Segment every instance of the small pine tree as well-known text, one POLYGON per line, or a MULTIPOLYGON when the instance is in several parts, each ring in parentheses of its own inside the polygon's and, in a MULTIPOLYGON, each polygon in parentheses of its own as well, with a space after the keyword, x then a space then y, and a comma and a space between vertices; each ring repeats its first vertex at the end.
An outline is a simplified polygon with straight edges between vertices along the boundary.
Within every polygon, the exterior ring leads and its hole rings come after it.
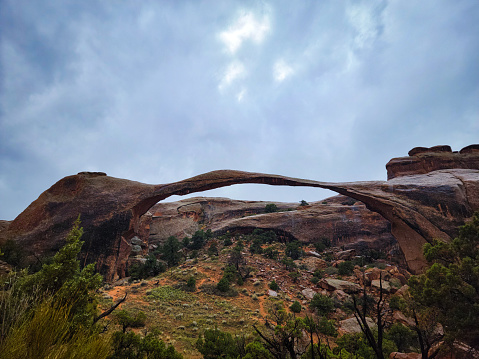
POLYGON ((218 282, 217 287, 217 289, 222 292, 227 292, 230 288, 230 281, 225 277, 224 277, 218 282))
POLYGON ((290 306, 290 310, 294 313, 300 313, 302 309, 302 308, 301 304, 297 301, 294 301, 292 305, 290 306))
POLYGON ((277 281, 273 280, 268 284, 270 285, 268 285, 270 289, 275 291, 279 290, 279 285, 275 282, 277 281))

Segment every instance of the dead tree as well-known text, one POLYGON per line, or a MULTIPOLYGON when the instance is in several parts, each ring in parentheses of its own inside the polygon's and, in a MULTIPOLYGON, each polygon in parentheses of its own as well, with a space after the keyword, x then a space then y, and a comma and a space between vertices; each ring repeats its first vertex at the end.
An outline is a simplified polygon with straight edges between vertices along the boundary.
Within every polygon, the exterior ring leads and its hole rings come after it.
POLYGON ((375 353, 378 359, 385 359, 383 351, 383 347, 384 331, 389 322, 388 318, 391 311, 387 308, 382 285, 382 274, 380 274, 380 289, 379 298, 376 302, 372 297, 367 294, 366 287, 366 280, 363 280, 362 303, 359 305, 357 296, 352 296, 353 300, 354 312, 355 317, 362 331, 366 338, 369 345, 375 353), (367 321, 367 316, 370 312, 375 317, 377 326, 377 339, 367 321))

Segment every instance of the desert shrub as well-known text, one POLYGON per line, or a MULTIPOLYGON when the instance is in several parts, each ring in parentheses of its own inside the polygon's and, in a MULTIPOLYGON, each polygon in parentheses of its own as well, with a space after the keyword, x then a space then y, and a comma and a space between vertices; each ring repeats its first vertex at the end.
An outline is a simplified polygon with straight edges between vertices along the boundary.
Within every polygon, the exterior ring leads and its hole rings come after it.
POLYGON ((185 236, 182 240, 182 245, 184 248, 188 248, 190 246, 191 240, 188 236, 185 236))
POLYGON ((35 310, 29 318, 22 322, 17 323, 3 340, 0 346, 0 359, 27 359, 48 358, 71 359, 69 358, 86 359, 106 358, 110 350, 110 341, 108 336, 100 335, 96 332, 80 326, 72 326, 71 315, 73 308, 72 303, 63 304, 51 298, 39 303, 35 310))
POLYGON ((169 267, 172 267, 178 265, 181 258, 181 254, 179 252, 182 246, 178 240, 175 236, 170 236, 163 245, 160 250, 162 257, 167 263, 169 267))
POLYGON ((397 295, 394 295, 390 297, 389 301, 389 305, 390 309, 397 310, 401 310, 405 308, 406 302, 403 298, 397 295))
POLYGON ((42 294, 44 298, 55 296, 55 300, 66 305, 71 303, 71 308, 69 312, 75 323, 85 325, 92 322, 97 313, 97 297, 95 293, 101 286, 103 279, 101 275, 95 272, 94 263, 88 265, 81 269, 79 259, 77 258, 83 244, 81 237, 84 231, 80 226, 80 217, 78 217, 74 224, 72 229, 67 236, 66 243, 54 256, 51 262, 42 266, 41 270, 33 274, 23 276, 19 281, 19 290, 28 296, 36 292, 42 294))
POLYGON ((23 267, 26 263, 26 253, 23 247, 19 245, 16 241, 12 240, 7 240, 0 248, 0 253, 2 253, 1 260, 15 267, 23 267))
POLYGON ((476 212, 471 221, 460 227, 458 236, 449 242, 435 240, 431 243, 425 243, 423 250, 424 257, 432 264, 423 275, 413 276, 409 279, 410 292, 419 314, 435 311, 435 320, 444 327, 444 342, 451 345, 457 340, 467 343, 475 349, 479 350, 479 300, 479 212, 476 212))
POLYGON ((186 286, 187 290, 190 291, 196 291, 196 281, 195 277, 191 276, 188 279, 186 286))
POLYGON ((394 323, 386 333, 387 338, 393 341, 397 347, 398 351, 403 352, 408 352, 412 349, 417 350, 418 344, 416 334, 414 331, 405 326, 400 323, 394 323))
POLYGON ((300 258, 304 255, 304 251, 302 249, 302 245, 299 241, 295 240, 286 244, 285 253, 285 255, 293 259, 294 260, 296 260, 300 258))
POLYGON ((260 254, 264 251, 263 250, 261 246, 262 244, 262 240, 259 238, 254 238, 251 245, 249 249, 251 253, 256 254, 260 254))
POLYGON ((134 263, 129 269, 130 280, 136 280, 143 279, 155 276, 165 271, 166 268, 163 262, 158 261, 154 255, 150 254, 147 259, 144 263, 134 263))
POLYGON ((162 286, 151 290, 146 293, 149 299, 159 300, 165 302, 172 302, 178 300, 186 300, 189 298, 185 292, 179 289, 174 288, 170 286, 162 286))
POLYGON ((231 239, 232 238, 226 238, 223 243, 225 247, 226 246, 227 247, 232 245, 233 243, 231 239))
POLYGON ((115 320, 122 328, 122 332, 125 333, 127 328, 137 328, 144 327, 146 323, 146 316, 144 312, 140 311, 134 314, 131 313, 125 310, 119 310, 121 311, 114 312, 114 316, 115 320))
POLYGON ((224 297, 234 297, 238 296, 238 291, 233 288, 230 285, 229 288, 225 291, 221 291, 218 287, 219 282, 218 284, 204 284, 198 288, 204 293, 210 295, 214 295, 224 297))
POLYGON ((265 207, 265 213, 273 213, 278 211, 278 208, 276 204, 270 203, 272 204, 267 204, 265 207))
POLYGON ((269 243, 269 244, 273 243, 277 241, 277 237, 276 233, 272 230, 266 231, 264 231, 260 229, 256 229, 253 231, 253 235, 258 237, 264 244, 269 243))
POLYGON ((323 316, 320 320, 318 326, 318 331, 323 334, 326 335, 336 337, 338 334, 334 324, 336 322, 333 320, 329 320, 325 317, 323 316))
POLYGON ((319 315, 324 316, 328 314, 334 310, 334 303, 333 299, 327 296, 317 293, 316 293, 310 303, 310 307, 318 312, 319 315))
POLYGON ((279 290, 279 285, 275 282, 277 281, 273 280, 269 283, 268 287, 272 290, 276 291, 279 290))
POLYGON ((296 313, 300 313, 302 309, 302 308, 301 304, 297 301, 294 301, 290 307, 289 307, 292 312, 296 313))
POLYGON ((203 230, 199 230, 195 232, 191 238, 188 248, 191 249, 195 250, 199 250, 204 247, 205 242, 213 237, 211 230, 207 230, 205 233, 203 230))
POLYGON ((297 268, 297 266, 294 262, 292 258, 290 258, 284 257, 281 262, 281 263, 285 265, 286 269, 286 270, 291 271, 297 268))
POLYGON ((330 252, 326 252, 323 256, 322 258, 327 262, 329 263, 334 259, 334 255, 330 252))
POLYGON ((326 248, 330 248, 331 246, 331 242, 328 238, 324 237, 315 242, 314 245, 315 249, 320 253, 324 251, 326 248))
POLYGON ((213 256, 218 256, 218 248, 216 242, 212 242, 208 248, 208 255, 213 256))
POLYGON ((307 201, 303 200, 300 201, 300 206, 308 206, 309 204, 307 201))
POLYGON ((235 359, 241 357, 241 354, 238 341, 230 334, 215 328, 206 330, 196 343, 196 347, 205 359, 214 359, 218 358, 235 359))
POLYGON ((323 272, 321 270, 317 269, 316 269, 313 274, 313 276, 311 280, 312 283, 317 284, 322 277, 323 277, 323 272))
POLYGON ((270 246, 270 247, 265 248, 263 252, 263 256, 270 259, 277 259, 279 254, 279 253, 277 250, 270 246))
POLYGON ((348 275, 352 274, 354 268, 354 264, 350 261, 347 261, 339 263, 338 268, 338 274, 341 275, 348 275))
POLYGON ((230 288, 230 282, 228 278, 224 276, 223 277, 218 283, 216 287, 219 291, 223 292, 227 292, 230 288))
POLYGON ((143 358, 166 359, 183 359, 182 355, 176 351, 174 347, 168 346, 153 333, 150 333, 143 337, 140 335, 130 331, 125 333, 121 332, 115 332, 113 335, 113 352, 107 359, 130 359, 143 358))

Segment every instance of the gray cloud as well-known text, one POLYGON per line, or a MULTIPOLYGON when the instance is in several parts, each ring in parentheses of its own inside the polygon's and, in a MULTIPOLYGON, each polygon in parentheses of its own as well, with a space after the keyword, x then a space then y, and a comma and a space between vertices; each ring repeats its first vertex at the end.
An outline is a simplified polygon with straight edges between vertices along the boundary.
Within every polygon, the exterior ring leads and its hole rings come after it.
MULTIPOLYGON (((285 1, 159 2, 129 3, 51 1, 47 4, 17 0, 5 0, 0 5, 0 57, 0 218, 12 219, 42 192, 61 177, 85 170, 104 171, 111 175, 151 183, 164 183, 178 180, 210 170, 226 168, 274 173, 321 180, 341 181, 386 179, 384 165, 390 158, 405 155, 411 147, 450 144, 455 150, 477 141, 479 130, 479 6, 475 0, 448 1, 307 1, 299 3, 285 1)), ((213 191, 207 195, 283 201, 319 200, 330 194, 319 190, 242 185, 213 191)))

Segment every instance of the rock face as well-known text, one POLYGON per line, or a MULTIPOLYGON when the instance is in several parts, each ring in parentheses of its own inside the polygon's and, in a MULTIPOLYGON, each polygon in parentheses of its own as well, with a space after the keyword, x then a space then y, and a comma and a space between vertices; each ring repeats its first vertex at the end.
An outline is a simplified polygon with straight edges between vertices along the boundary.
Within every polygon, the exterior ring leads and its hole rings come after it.
POLYGON ((388 221, 378 214, 367 209, 364 204, 343 196, 336 196, 304 206, 300 206, 296 203, 275 203, 280 211, 275 213, 265 213, 265 206, 272 202, 243 201, 220 198, 195 197, 175 202, 159 202, 148 211, 151 216, 149 243, 154 244, 165 241, 168 237, 173 235, 179 238, 190 236, 198 229, 210 229, 215 233, 233 232, 248 233, 257 228, 272 230, 279 236, 286 240, 297 240, 307 243, 313 243, 323 238, 328 238, 333 245, 356 249, 358 251, 369 249, 381 249, 394 252, 398 244, 391 233, 391 227, 388 221))
POLYGON ((136 236, 146 242, 145 231, 151 224, 152 216, 142 216, 156 203, 172 195, 182 195, 236 184, 253 183, 276 185, 317 187, 328 189, 363 202, 371 210, 379 213, 391 223, 391 230, 403 252, 410 270, 419 273, 426 265, 421 251, 423 244, 435 238, 449 240, 457 234, 457 228, 479 208, 479 173, 479 169, 456 169, 438 170, 424 174, 396 177, 388 181, 376 181, 345 183, 320 182, 275 175, 226 170, 209 172, 189 179, 169 184, 151 185, 110 177, 102 173, 85 172, 63 178, 42 194, 0 233, 0 242, 12 238, 37 255, 52 252, 60 248, 67 233, 80 213, 84 231, 83 264, 96 261, 98 268, 108 281, 124 276, 127 261, 132 249, 131 239, 136 236))
POLYGON ((479 145, 476 144, 465 147, 458 152, 453 152, 450 146, 443 145, 429 148, 419 147, 414 148, 408 152, 409 157, 402 157, 391 159, 386 166, 388 178, 388 180, 396 177, 420 174, 425 174, 436 170, 447 169, 479 169, 479 145))

